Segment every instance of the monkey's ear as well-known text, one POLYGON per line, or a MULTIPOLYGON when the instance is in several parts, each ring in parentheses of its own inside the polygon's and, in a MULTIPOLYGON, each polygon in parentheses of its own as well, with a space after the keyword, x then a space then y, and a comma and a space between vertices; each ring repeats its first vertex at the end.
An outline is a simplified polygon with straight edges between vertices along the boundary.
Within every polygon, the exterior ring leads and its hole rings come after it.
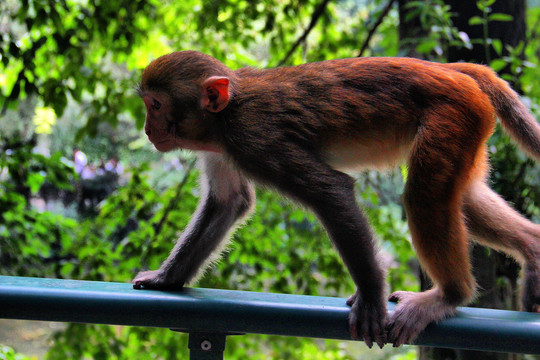
POLYGON ((229 99, 229 80, 227 77, 213 76, 205 80, 202 84, 203 89, 201 99, 201 104, 202 108, 212 112, 218 112, 224 109, 228 105, 229 99))

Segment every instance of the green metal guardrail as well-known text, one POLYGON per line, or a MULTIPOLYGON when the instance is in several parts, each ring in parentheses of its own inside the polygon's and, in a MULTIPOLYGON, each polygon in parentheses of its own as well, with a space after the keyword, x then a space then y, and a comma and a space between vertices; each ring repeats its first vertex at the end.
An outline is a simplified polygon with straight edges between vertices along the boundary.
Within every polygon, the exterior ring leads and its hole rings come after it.
MULTIPOLYGON (((338 298, 262 293, 224 290, 187 288, 180 291, 133 290, 132 284, 0 276, 0 318, 157 327, 163 327, 191 334, 189 341, 191 360, 205 360, 222 359, 227 335, 251 333, 350 340, 347 318, 349 311, 344 299, 338 298)), ((429 327, 417 338, 416 345, 491 351, 540 354, 540 314, 471 308, 460 308, 456 316, 429 327)), ((389 311, 393 310, 393 304, 389 304, 389 311)))

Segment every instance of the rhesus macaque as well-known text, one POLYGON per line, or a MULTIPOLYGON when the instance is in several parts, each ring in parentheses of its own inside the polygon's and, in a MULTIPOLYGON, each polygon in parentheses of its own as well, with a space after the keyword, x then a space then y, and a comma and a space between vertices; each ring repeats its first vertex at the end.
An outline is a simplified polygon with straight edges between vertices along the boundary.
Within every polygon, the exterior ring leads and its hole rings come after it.
POLYGON ((370 348, 375 341, 380 347, 387 341, 397 346, 411 341, 430 323, 453 315, 457 305, 465 304, 475 297, 475 281, 471 273, 468 249, 468 235, 478 242, 512 255, 523 265, 522 308, 531 312, 540 312, 540 226, 523 218, 486 185, 488 170, 486 142, 494 130, 496 115, 515 141, 533 157, 540 160, 540 126, 506 83, 486 67, 467 63, 441 64, 406 58, 353 58, 271 69, 243 68, 233 71, 214 58, 195 51, 182 51, 159 57, 144 70, 139 91, 147 109, 145 131, 157 150, 164 152, 179 148, 200 151, 202 197, 198 209, 168 258, 158 270, 139 273, 132 282, 135 288, 160 289, 179 288, 194 278, 211 254, 218 250, 235 224, 249 213, 255 200, 253 182, 269 186, 310 208, 324 225, 356 284, 358 290, 346 301, 351 307, 349 322, 352 338, 363 338, 370 348), (384 284, 385 273, 378 262, 375 240, 367 220, 355 201, 353 179, 344 172, 368 168, 383 169, 404 162, 409 166, 404 198, 412 239, 423 268, 436 286, 422 293, 396 291, 389 299, 398 303, 394 312, 387 318, 384 284))

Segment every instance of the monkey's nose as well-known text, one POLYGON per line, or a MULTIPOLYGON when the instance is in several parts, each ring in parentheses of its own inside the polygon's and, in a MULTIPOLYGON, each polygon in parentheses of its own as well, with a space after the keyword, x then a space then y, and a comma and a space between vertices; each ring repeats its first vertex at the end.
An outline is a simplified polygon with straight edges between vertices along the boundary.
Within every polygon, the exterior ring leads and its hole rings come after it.
POLYGON ((145 128, 145 132, 147 136, 150 136, 152 132, 150 129, 151 128, 145 128))

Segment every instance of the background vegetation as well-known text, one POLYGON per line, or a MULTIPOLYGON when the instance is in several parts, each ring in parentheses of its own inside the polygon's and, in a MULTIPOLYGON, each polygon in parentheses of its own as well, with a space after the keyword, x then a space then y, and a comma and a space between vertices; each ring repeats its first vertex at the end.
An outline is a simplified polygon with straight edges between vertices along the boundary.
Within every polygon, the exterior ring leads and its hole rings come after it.
MULTIPOLYGON (((522 92, 524 101, 538 114, 539 106, 540 9, 536 0, 421 1, 393 0, 225 0, 221 1, 94 0, 2 0, 0 8, 0 274, 128 282, 140 268, 157 268, 196 206, 198 191, 194 155, 185 151, 164 155, 154 152, 141 132, 145 109, 133 90, 144 67, 153 59, 172 50, 195 49, 212 55, 233 68, 245 66, 267 67, 354 56, 416 56, 438 61, 465 60, 490 64, 522 92), (93 179, 73 170, 73 151, 79 149, 86 154, 93 179), (101 166, 113 158, 120 161, 124 172, 97 174, 101 166)), ((315 218, 270 192, 259 191, 256 215, 237 232, 223 259, 202 278, 196 286, 218 288, 345 297, 353 291, 353 284, 327 237, 315 218)), ((163 329, 70 324, 54 334, 46 359, 187 359, 187 336, 163 329)), ((400 197, 406 168, 385 175, 369 171, 358 175, 358 200, 372 219, 389 267, 389 289, 420 290, 419 271, 411 246, 400 197)), ((394 351, 369 350, 358 343, 247 335, 228 339, 226 359, 352 359, 360 355, 375 358, 467 358, 467 353, 428 351, 407 347, 394 351)), ((540 169, 518 151, 499 130, 489 143, 493 167, 492 186, 524 214, 539 222, 540 169)), ((516 308, 517 268, 509 259, 476 248, 475 261, 482 263, 482 298, 492 306, 516 308)), ((24 358, 7 347, 0 347, 0 358, 24 358)), ((510 355, 484 354, 486 358, 506 358, 510 355)))

